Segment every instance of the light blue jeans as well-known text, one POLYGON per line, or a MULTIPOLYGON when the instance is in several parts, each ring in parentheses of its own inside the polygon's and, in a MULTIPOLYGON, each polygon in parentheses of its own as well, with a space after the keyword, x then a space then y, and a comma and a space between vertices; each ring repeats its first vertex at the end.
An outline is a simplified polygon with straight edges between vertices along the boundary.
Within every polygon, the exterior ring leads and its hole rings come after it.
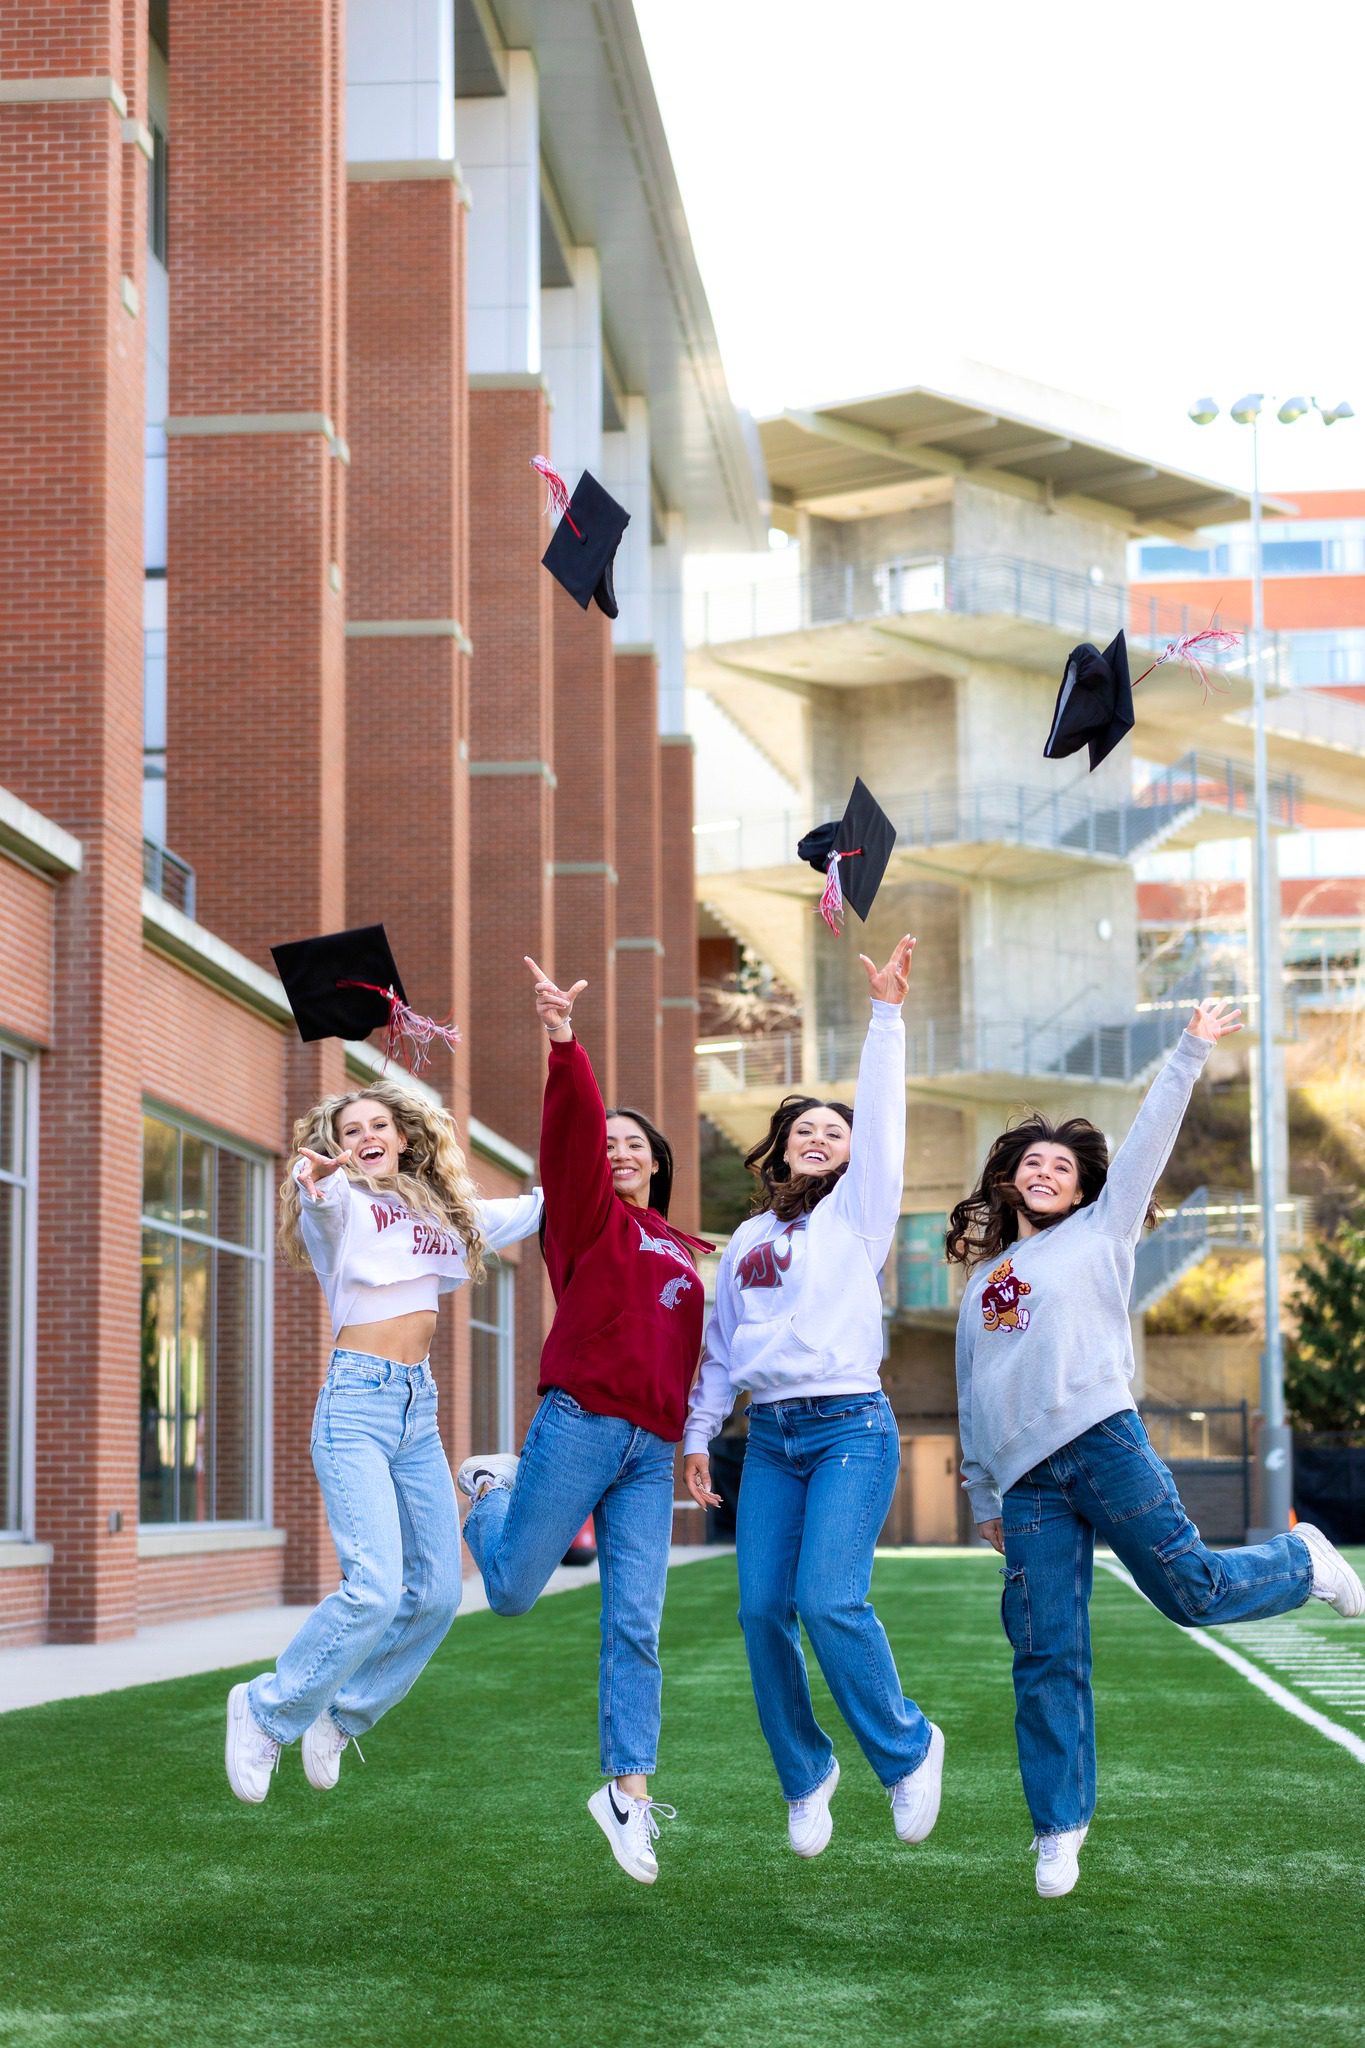
POLYGON ((655 1773, 661 1714, 661 1673, 657 1648, 672 1528, 674 1445, 624 1420, 586 1412, 567 1392, 555 1389, 544 1395, 528 1431, 513 1489, 493 1488, 472 1506, 463 1534, 482 1576, 491 1608, 501 1616, 522 1615, 532 1606, 590 1513, 594 1519, 601 1582, 599 1725, 601 1771, 609 1777, 655 1773))
POLYGON ((1007 1491, 1002 1507, 1005 1554, 1002 1620, 1013 1651, 1017 1749, 1025 1794, 1036 1833, 1046 1835, 1088 1825, 1095 1807, 1097 1772, 1088 1611, 1096 1536, 1109 1544, 1151 1602, 1168 1618, 1185 1627, 1220 1625, 1273 1616, 1302 1605, 1311 1596, 1312 1566, 1306 1545, 1291 1532, 1258 1545, 1218 1551, 1205 1546, 1181 1504, 1172 1474, 1151 1448, 1141 1419, 1131 1410, 1112 1415, 1054 1453, 1007 1491))
POLYGON ((884 1629, 868 1600, 874 1549, 894 1494, 900 1459, 899 1431, 885 1395, 873 1393, 758 1403, 751 1406, 737 1517, 737 1552, 741 1622, 759 1717, 787 1801, 808 1797, 826 1776, 833 1756, 832 1743, 815 1716, 799 1632, 803 1623, 836 1704, 879 1780, 888 1788, 919 1766, 930 1748, 931 1727, 917 1705, 904 1695, 884 1629))
POLYGON ((282 1744, 296 1740, 327 1707, 347 1735, 363 1734, 406 1694, 446 1634, 457 1612, 461 1589, 458 1515, 450 1469, 437 1428, 437 1389, 428 1363, 408 1367, 357 1351, 335 1350, 315 1408, 311 1450, 343 1576, 341 1584, 308 1617, 269 1673, 252 1681, 247 1696, 254 1721, 282 1744))

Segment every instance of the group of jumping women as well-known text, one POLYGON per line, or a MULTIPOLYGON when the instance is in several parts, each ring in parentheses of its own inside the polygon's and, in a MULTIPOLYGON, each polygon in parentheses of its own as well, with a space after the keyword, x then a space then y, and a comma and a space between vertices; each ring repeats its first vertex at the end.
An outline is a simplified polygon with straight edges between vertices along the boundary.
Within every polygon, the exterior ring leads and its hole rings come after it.
MULTIPOLYGON (((226 1774, 239 1799, 264 1801, 283 1746, 298 1740, 310 1784, 335 1787, 344 1750, 405 1695, 451 1625, 462 1587, 456 1488, 469 1499, 463 1535, 497 1614, 528 1611, 590 1514, 601 1564, 600 1785, 587 1802, 623 1871, 652 1884, 663 1806, 650 1797, 662 1710, 658 1634, 667 1578, 677 1443, 692 1499, 716 1506, 707 1448, 744 1392, 749 1431, 736 1516, 740 1617, 758 1715, 787 1807, 790 1850, 809 1859, 827 1848, 840 1767, 810 1697, 802 1624, 847 1727, 885 1790, 899 1841, 923 1844, 940 1813, 945 1734, 904 1691, 884 1628, 868 1599, 874 1548, 893 1497, 900 1457, 897 1423, 880 1383, 883 1314, 879 1283, 900 1212, 905 1148, 904 1003, 915 941, 905 937, 882 969, 864 956, 872 1007, 854 1104, 789 1096, 750 1157, 756 1209, 725 1247, 705 1337, 699 1243, 668 1222, 673 1157, 665 1137, 638 1110, 607 1110, 571 1020, 581 981, 564 991, 528 959, 549 1050, 541 1142, 542 1190, 504 1202, 478 1198, 448 1114, 393 1083, 320 1102, 299 1123, 281 1202, 284 1253, 317 1272, 336 1340, 314 1415, 311 1449, 343 1575, 267 1673, 231 1689, 226 1774), (479 1279, 486 1254, 539 1232, 557 1306, 541 1358, 540 1400, 520 1455, 478 1454, 451 1473, 436 1426, 436 1387, 428 1361, 440 1294, 479 1279)), ((1365 1613, 1362 1581, 1320 1532, 1302 1524, 1259 1545, 1215 1552, 1201 1541, 1134 1408, 1128 1304, 1136 1245, 1192 1091, 1213 1044, 1240 1026, 1236 1010, 1201 1001, 1112 1162, 1094 1124, 1028 1116, 995 1139, 976 1189, 952 1212, 945 1253, 968 1270, 956 1337, 963 1475, 979 1534, 1004 1556, 1002 1618, 1013 1653, 1018 1755, 1044 1898, 1072 1890, 1097 1791, 1088 1607, 1097 1535, 1159 1610, 1184 1627, 1261 1619, 1320 1597, 1348 1618, 1365 1613)))

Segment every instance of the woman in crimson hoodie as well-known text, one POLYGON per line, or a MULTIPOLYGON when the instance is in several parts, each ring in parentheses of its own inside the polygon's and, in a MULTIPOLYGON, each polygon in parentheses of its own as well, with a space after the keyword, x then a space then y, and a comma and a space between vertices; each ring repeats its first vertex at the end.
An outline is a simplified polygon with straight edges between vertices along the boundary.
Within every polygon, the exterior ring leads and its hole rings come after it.
POLYGON ((512 1616, 529 1610, 589 1514, 594 1518, 602 1587, 599 1703, 602 1785, 587 1802, 622 1868, 643 1884, 657 1878, 655 1814, 674 1815, 649 1797, 648 1780, 656 1768, 661 1686, 658 1641, 672 1523, 674 1448, 681 1438, 701 1341, 704 1293, 693 1254, 712 1248, 683 1235, 667 1222, 673 1158, 666 1139, 638 1111, 606 1111, 588 1057, 573 1036, 570 1013, 583 981, 563 992, 528 958, 536 983, 536 1008, 551 1040, 542 1122, 541 1163, 545 1194, 545 1255, 557 1306, 541 1359, 540 1402, 519 1457, 482 1453, 463 1462, 456 1483, 473 1502, 463 1529, 495 1613, 512 1616))

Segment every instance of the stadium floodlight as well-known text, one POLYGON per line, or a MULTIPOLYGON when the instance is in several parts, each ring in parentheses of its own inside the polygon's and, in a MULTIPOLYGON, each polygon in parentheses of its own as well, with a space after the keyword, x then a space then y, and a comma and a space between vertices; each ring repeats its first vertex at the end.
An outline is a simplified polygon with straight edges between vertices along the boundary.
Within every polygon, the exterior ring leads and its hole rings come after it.
POLYGON ((1218 417, 1220 408, 1212 398, 1207 396, 1198 399, 1188 408, 1188 417, 1196 424, 1203 426, 1209 424, 1218 417))
POLYGON ((1329 408, 1318 406, 1324 426, 1329 426, 1339 420, 1354 418, 1354 409, 1347 401, 1343 400, 1329 408))
POLYGON ((1232 419, 1239 424, 1251 424, 1256 421, 1262 409, 1264 394, 1258 393, 1248 393, 1238 400, 1230 409, 1232 419))
POLYGON ((1295 396, 1285 401, 1279 408, 1277 418, 1281 423, 1292 424, 1309 411, 1309 402, 1304 396, 1295 396))

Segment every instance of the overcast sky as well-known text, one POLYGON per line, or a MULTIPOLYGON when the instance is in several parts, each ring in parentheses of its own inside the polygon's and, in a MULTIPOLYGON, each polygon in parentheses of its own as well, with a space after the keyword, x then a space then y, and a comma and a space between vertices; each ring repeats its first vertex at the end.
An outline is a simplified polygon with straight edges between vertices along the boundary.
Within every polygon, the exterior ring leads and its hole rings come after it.
POLYGON ((1140 10, 1092 0, 838 0, 635 0, 694 241, 735 398, 758 413, 944 378, 957 357, 980 360, 1113 407, 1111 440, 1201 474, 1249 482, 1250 434, 1224 419, 1201 431, 1184 421, 1190 399, 1211 392, 1225 406, 1248 389, 1352 401, 1361 417, 1325 430, 1315 416, 1261 434, 1267 488, 1365 485, 1365 270, 1361 249, 1365 9, 1358 1, 1150 0, 1140 10))

